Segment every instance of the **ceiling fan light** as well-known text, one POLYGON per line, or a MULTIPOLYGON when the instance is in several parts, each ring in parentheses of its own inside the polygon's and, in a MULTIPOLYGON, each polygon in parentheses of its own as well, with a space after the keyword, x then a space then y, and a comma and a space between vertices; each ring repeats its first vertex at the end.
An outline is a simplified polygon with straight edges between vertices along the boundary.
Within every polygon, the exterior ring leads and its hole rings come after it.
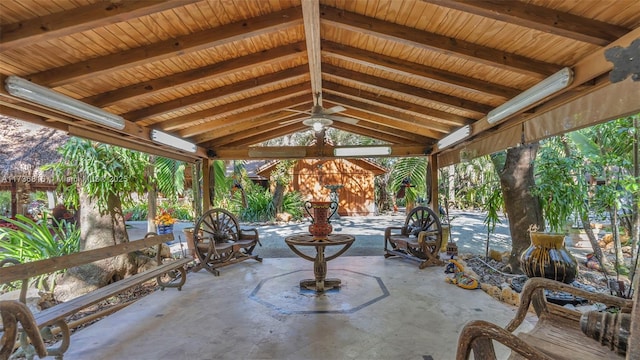
POLYGON ((332 120, 321 117, 312 117, 303 121, 303 124, 311 127, 316 131, 320 131, 325 127, 327 127, 334 123, 333 122, 332 120))
POLYGON ((324 126, 323 126, 321 122, 314 122, 312 126, 314 131, 318 132, 322 130, 324 126))

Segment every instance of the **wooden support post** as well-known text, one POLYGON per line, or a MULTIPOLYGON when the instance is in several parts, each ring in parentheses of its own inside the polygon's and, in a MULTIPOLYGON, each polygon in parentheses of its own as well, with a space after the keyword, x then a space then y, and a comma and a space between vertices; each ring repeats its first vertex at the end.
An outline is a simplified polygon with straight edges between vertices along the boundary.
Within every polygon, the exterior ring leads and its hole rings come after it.
POLYGON ((192 178, 193 200, 193 204, 195 215, 196 220, 201 217, 203 213, 202 208, 202 197, 201 178, 200 173, 201 175, 201 164, 202 166, 200 159, 193 164, 192 171, 192 178))
POLYGON ((438 160, 437 155, 430 155, 427 170, 427 190, 429 193, 431 208, 436 214, 439 214, 439 202, 438 179, 438 160))
POLYGON ((10 217, 15 217, 17 213, 17 203, 18 205, 17 196, 17 182, 15 181, 11 181, 11 212, 10 217))
POLYGON ((211 202, 210 188, 211 168, 211 164, 209 158, 203 159, 201 164, 202 168, 202 201, 203 213, 211 209, 212 200, 211 202))

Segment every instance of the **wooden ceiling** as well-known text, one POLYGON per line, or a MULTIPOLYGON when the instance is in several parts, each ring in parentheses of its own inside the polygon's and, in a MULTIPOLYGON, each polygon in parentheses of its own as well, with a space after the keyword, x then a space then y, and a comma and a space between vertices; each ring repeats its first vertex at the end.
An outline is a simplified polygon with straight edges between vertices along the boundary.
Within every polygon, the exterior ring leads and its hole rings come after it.
MULTIPOLYGON (((332 127, 391 143, 394 157, 438 153, 437 141, 464 125, 472 125, 470 140, 522 121, 554 103, 560 104, 604 86, 612 64, 603 60, 603 50, 640 38, 640 0, 534 0, 530 1, 428 0, 197 0, 104 1, 84 0, 9 0, 0 2, 0 76, 15 75, 126 118, 125 130, 113 130, 9 96, 4 88, 0 89, 0 114, 63 129, 69 133, 153 153, 190 160, 197 158, 249 158, 249 147, 280 136, 310 129, 302 122, 316 101, 325 108, 340 105, 347 110, 336 114, 358 120, 349 122, 333 121, 332 127), (564 67, 572 67, 576 78, 570 87, 497 125, 487 124, 486 113, 564 67), (195 155, 151 142, 150 129, 162 130, 199 145, 195 155)), ((321 150, 305 152, 304 157, 327 157, 321 150)))

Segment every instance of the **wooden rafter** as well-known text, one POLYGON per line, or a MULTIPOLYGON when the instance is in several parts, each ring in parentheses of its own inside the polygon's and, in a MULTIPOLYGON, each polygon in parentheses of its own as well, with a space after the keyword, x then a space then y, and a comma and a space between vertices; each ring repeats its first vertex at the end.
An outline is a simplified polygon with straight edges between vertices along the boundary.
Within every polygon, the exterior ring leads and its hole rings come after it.
POLYGON ((394 144, 410 143, 421 144, 430 144, 434 142, 432 139, 408 132, 401 132, 396 129, 373 123, 370 123, 365 120, 361 120, 362 124, 359 126, 340 122, 336 122, 331 126, 337 129, 383 141, 394 144))
POLYGON ((263 115, 279 111, 282 109, 300 105, 309 102, 308 89, 306 93, 302 93, 302 95, 283 97, 282 101, 266 105, 260 106, 251 110, 229 116, 225 118, 219 119, 206 124, 209 128, 197 132, 199 133, 191 138, 195 143, 200 143, 212 140, 234 132, 251 130, 250 129, 259 125, 259 120, 255 120, 263 115))
POLYGON ((376 37, 386 39, 409 46, 456 56, 471 61, 481 63, 499 68, 506 69, 523 74, 539 78, 543 78, 560 70, 561 66, 546 63, 522 56, 505 52, 457 39, 454 40, 448 37, 368 17, 359 14, 341 10, 332 7, 324 6, 321 10, 321 21, 326 22, 338 27, 348 29, 360 33, 364 33, 376 37))
MULTIPOLYGON (((342 85, 329 81, 325 81, 323 86, 326 92, 367 101, 384 105, 385 106, 398 111, 403 111, 406 113, 412 113, 418 116, 422 116, 434 110, 434 109, 398 99, 372 92, 342 85)), ((472 123, 475 119, 471 119, 461 118, 455 119, 435 118, 436 122, 446 125, 456 127, 472 123)))
MULTIPOLYGON (((250 90, 254 90, 296 80, 303 82, 307 75, 306 70, 303 65, 292 69, 288 69, 256 78, 250 79, 236 83, 180 98, 124 114, 123 117, 131 120, 137 122, 170 112, 201 104, 211 103, 218 99, 227 98, 235 94, 244 92, 250 90)), ((184 118, 173 121, 184 122, 184 118)))
POLYGON ((106 107, 122 101, 131 101, 141 97, 153 95, 164 91, 197 83, 202 83, 211 79, 223 77, 238 72, 250 70, 265 65, 271 65, 287 61, 300 56, 304 49, 304 43, 298 42, 233 59, 228 60, 164 77, 135 84, 82 99, 83 101, 98 107, 106 107))
POLYGON ((477 15, 526 27, 580 41, 602 46, 606 45, 627 33, 630 29, 601 22, 593 19, 589 19, 543 7, 520 2, 493 0, 422 0, 427 2, 477 15))
MULTIPOLYGON (((333 94, 328 94, 324 97, 329 101, 338 103, 351 109, 359 109, 368 112, 386 117, 393 120, 396 120, 411 126, 417 126, 445 134, 450 132, 454 127, 436 122, 423 116, 417 116, 378 105, 365 102, 333 94)), ((465 117, 456 116, 457 120, 462 121, 466 121, 465 117)), ((452 114, 446 114, 450 116, 452 114)))
POLYGON ((263 119, 260 121, 260 125, 254 127, 247 131, 237 132, 221 137, 206 143, 206 147, 232 146, 252 145, 290 133, 291 129, 296 129, 295 131, 310 129, 300 121, 306 117, 299 114, 285 118, 275 119, 267 121, 263 119))
POLYGON ((143 0, 141 1, 107 2, 101 2, 69 10, 63 11, 21 22, 5 24, 0 27, 0 52, 37 42, 45 41, 95 28, 129 20, 197 2, 201 0, 143 0))
POLYGON ((206 30, 199 32, 137 48, 52 69, 30 75, 31 81, 49 87, 57 87, 107 73, 173 57, 177 52, 184 54, 231 43, 239 40, 284 30, 301 22, 301 13, 299 8, 291 8, 252 19, 236 22, 216 28, 206 30))
POLYGON ((340 58, 350 62, 360 64, 369 67, 377 68, 414 77, 418 77, 439 83, 444 85, 478 93, 502 97, 506 99, 514 97, 521 92, 521 90, 502 85, 480 80, 475 78, 447 71, 376 53, 332 42, 323 42, 323 53, 328 56, 340 58))
POLYGON ((444 94, 418 87, 379 77, 365 74, 331 65, 325 64, 324 69, 325 73, 348 81, 355 84, 362 84, 362 85, 408 97, 432 101, 462 110, 471 111, 485 114, 493 108, 493 106, 479 103, 450 95, 444 94))

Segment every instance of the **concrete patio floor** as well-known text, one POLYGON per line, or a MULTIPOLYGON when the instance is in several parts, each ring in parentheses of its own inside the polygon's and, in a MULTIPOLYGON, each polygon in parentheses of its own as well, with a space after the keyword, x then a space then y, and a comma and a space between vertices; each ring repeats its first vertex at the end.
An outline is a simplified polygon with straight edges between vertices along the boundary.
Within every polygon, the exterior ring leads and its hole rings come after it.
MULTIPOLYGON (((154 292, 122 310, 74 334, 65 359, 289 359, 454 359, 458 336, 465 323, 475 319, 483 319, 504 326, 514 317, 515 308, 495 300, 480 290, 466 290, 446 283, 442 266, 419 270, 416 262, 398 258, 386 259, 382 256, 343 256, 328 263, 328 276, 342 279, 342 289, 319 294, 299 289, 299 280, 313 278, 312 263, 299 258, 266 258, 262 264, 251 260, 221 268, 221 276, 216 277, 204 270, 189 274, 183 290, 170 289, 154 292)), ((497 347, 499 359, 508 357, 506 348, 497 347)), ((534 324, 526 321, 519 330, 528 332, 534 324)))

